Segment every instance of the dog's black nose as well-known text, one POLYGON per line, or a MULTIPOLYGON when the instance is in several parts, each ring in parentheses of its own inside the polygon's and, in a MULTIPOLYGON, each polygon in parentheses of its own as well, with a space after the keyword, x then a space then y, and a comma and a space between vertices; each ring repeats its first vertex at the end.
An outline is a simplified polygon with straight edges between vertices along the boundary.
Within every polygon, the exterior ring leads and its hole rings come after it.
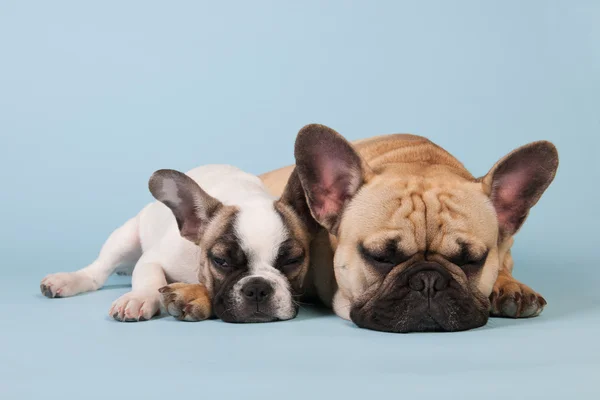
POLYGON ((444 290, 448 287, 449 281, 448 273, 438 267, 430 267, 424 266, 421 268, 417 268, 408 278, 408 285, 411 290, 420 292, 427 297, 433 297, 436 293, 444 290))
POLYGON ((264 302, 270 298, 274 291, 273 288, 269 282, 261 278, 253 278, 247 282, 242 289, 242 293, 247 300, 251 300, 260 303, 264 302))

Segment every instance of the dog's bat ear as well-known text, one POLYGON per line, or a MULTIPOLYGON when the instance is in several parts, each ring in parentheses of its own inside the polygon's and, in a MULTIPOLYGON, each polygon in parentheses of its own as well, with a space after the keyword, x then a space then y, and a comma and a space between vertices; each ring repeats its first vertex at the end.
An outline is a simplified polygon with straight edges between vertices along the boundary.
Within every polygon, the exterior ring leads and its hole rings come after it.
POLYGON ((294 169, 291 174, 280 198, 278 202, 289 206, 303 222, 309 233, 314 234, 318 231, 319 225, 315 220, 312 215, 306 199, 306 196, 299 178, 297 169, 294 169))
POLYGON ((335 235, 340 222, 343 211, 348 202, 373 173, 367 164, 353 148, 350 143, 334 130, 323 125, 311 124, 302 128, 298 134, 295 144, 296 171, 305 193, 308 206, 316 221, 335 235))
POLYGON ((198 243, 208 223, 217 211, 222 207, 222 203, 208 194, 192 179, 188 176, 180 172, 173 170, 163 169, 155 172, 149 180, 149 190, 156 199, 170 208, 174 215, 182 237, 183 237, 195 243, 198 243))
POLYGON ((554 179, 559 163, 558 153, 554 145, 546 141, 537 141, 521 147, 510 153, 499 161, 494 166, 482 180, 485 189, 490 197, 496 211, 500 229, 502 235, 514 235, 522 225, 531 209, 538 201, 544 192, 554 179))

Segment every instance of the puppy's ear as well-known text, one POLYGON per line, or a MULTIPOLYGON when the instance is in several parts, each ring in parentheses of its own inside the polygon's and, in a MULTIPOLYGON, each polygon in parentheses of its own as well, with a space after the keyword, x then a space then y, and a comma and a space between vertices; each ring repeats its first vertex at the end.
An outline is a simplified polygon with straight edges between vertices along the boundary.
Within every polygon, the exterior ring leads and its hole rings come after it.
POLYGON ((170 208, 175 217, 182 237, 183 237, 195 243, 199 241, 210 220, 218 210, 222 207, 222 203, 209 195, 192 179, 188 176, 178 171, 163 169, 155 172, 149 180, 149 189, 153 196, 170 208))
POLYGON ((319 228, 318 224, 313 217, 309 208, 303 188, 299 178, 297 169, 294 169, 291 174, 280 198, 278 202, 286 205, 290 207, 305 225, 309 233, 313 234, 316 233, 319 228))
POLYGON ((316 221, 335 235, 340 222, 343 211, 348 202, 373 173, 366 163, 352 147, 350 143, 335 131, 323 125, 311 124, 301 129, 297 137, 295 145, 296 170, 305 193, 308 206, 316 221))
POLYGON ((500 229, 502 235, 513 235, 519 230, 526 218, 531 208, 535 205, 554 178, 559 164, 557 150, 552 143, 545 141, 541 141, 528 144, 513 151, 498 162, 494 166, 482 180, 483 184, 489 195, 496 211, 500 229))

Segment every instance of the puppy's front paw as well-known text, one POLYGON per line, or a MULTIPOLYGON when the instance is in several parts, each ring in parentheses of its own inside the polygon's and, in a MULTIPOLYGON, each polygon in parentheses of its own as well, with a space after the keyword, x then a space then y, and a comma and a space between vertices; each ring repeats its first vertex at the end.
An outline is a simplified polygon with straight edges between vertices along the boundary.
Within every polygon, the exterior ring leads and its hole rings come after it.
POLYGON ((547 303, 545 299, 539 294, 526 285, 523 284, 511 277, 500 276, 497 281, 490 296, 491 310, 491 315, 497 317, 523 318, 530 317, 534 317, 540 314, 547 303))
POLYGON ((211 314, 211 301, 207 290, 205 286, 201 284, 194 284, 174 283, 163 287, 159 290, 161 297, 162 304, 169 314, 178 319, 184 321, 200 321, 209 318, 211 314))
POLYGON ((116 321, 127 322, 146 321, 160 313, 160 301, 158 293, 150 292, 136 292, 132 291, 118 298, 112 305, 109 311, 109 315, 113 317, 116 321))
POLYGON ((69 297, 84 292, 91 291, 97 289, 97 285, 91 277, 84 272, 80 271, 75 272, 50 274, 41 281, 40 288, 43 295, 50 298, 69 297))

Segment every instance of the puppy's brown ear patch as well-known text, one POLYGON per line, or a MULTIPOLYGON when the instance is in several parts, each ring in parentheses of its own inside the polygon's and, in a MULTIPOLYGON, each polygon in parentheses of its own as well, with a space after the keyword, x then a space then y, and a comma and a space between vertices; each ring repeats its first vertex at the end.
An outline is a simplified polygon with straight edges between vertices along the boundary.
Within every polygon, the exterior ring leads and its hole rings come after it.
POLYGON ((530 210, 538 201, 544 192, 554 179, 559 163, 557 150, 552 143, 545 141, 541 141, 528 144, 513 151, 498 162, 482 180, 496 210, 501 233, 508 235, 512 235, 517 232, 525 220, 530 210))
POLYGON ((309 233, 313 234, 316 233, 319 228, 318 224, 313 217, 309 208, 303 188, 299 178, 297 169, 295 169, 290 176, 278 203, 286 205, 290 207, 304 224, 309 233))
POLYGON ((153 196, 171 209, 175 217, 182 237, 183 237, 195 243, 199 241, 209 221, 216 212, 222 207, 222 203, 208 194, 192 179, 188 176, 178 171, 164 169, 155 172, 149 180, 149 189, 153 196))
POLYGON ((298 134, 295 145, 296 170, 306 195, 307 203, 315 220, 335 235, 340 221, 341 215, 347 203, 356 193, 365 181, 371 176, 372 172, 366 163, 352 147, 350 143, 334 130, 323 125, 311 124, 302 128, 298 134))

